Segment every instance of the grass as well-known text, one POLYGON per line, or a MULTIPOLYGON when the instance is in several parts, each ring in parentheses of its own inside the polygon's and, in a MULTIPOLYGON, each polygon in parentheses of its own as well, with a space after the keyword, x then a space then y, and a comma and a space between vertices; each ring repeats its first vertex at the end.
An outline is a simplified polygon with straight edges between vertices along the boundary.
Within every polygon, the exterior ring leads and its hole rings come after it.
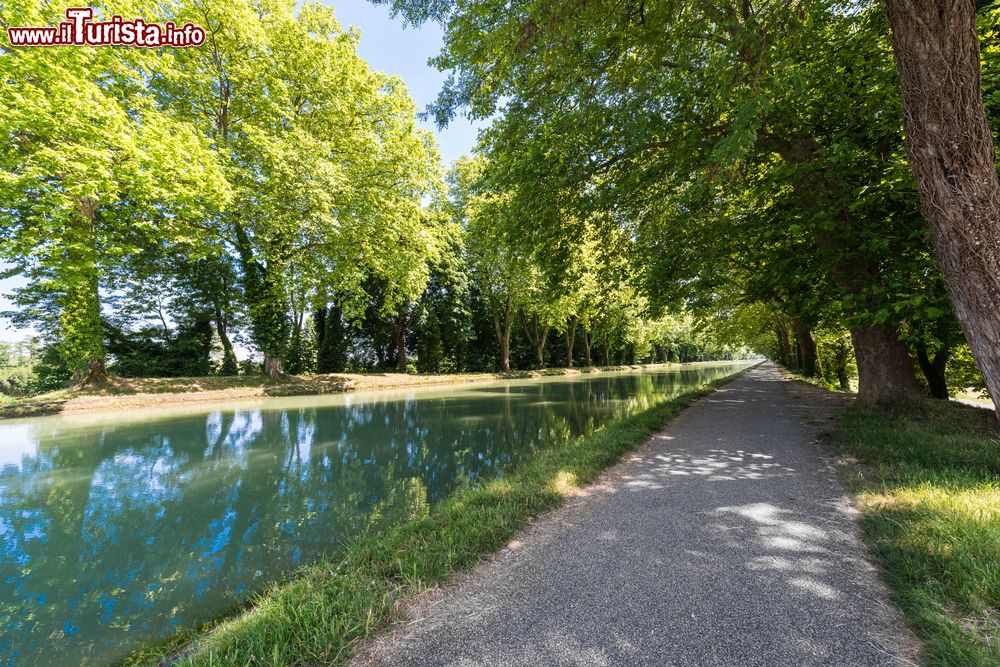
POLYGON ((593 433, 540 451, 534 459, 502 477, 460 492, 434 506, 426 515, 380 533, 365 535, 331 559, 299 570, 290 582, 276 585, 256 597, 242 613, 132 655, 125 664, 160 664, 167 658, 183 665, 332 665, 345 663, 359 643, 388 627, 396 617, 397 604, 404 598, 437 585, 503 547, 533 517, 562 503, 566 497, 648 438, 695 399, 734 379, 734 375, 654 406, 638 414, 614 421, 593 433))
POLYGON ((829 440, 855 463, 847 468, 866 540, 893 593, 895 600, 923 642, 929 664, 967 667, 1000 665, 1000 428, 992 411, 951 402, 933 401, 917 410, 904 410, 894 413, 864 411, 854 406, 839 414, 829 440))
POLYGON ((463 373, 432 375, 375 372, 302 375, 288 375, 278 378, 251 375, 162 378, 111 378, 107 383, 62 389, 30 397, 12 398, 0 394, 0 418, 16 418, 85 410, 101 410, 248 398, 314 395, 438 384, 516 379, 640 369, 647 366, 635 366, 565 368, 513 371, 498 373, 463 373))

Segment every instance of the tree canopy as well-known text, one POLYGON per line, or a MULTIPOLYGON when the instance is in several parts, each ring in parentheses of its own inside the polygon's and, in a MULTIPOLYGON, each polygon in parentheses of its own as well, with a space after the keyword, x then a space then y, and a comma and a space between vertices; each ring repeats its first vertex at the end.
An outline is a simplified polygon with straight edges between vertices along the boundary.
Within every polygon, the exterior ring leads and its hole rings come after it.
MULTIPOLYGON (((443 51, 432 62, 449 76, 427 115, 443 125, 460 113, 489 122, 474 152, 444 171, 431 135, 417 126, 418 111, 401 80, 374 71, 357 53, 358 34, 342 28, 329 7, 278 0, 176 0, 165 3, 98 3, 97 13, 145 14, 206 28, 206 43, 190 49, 3 49, 0 74, 13 92, 0 103, 0 166, 2 259, 25 278, 13 317, 44 332, 39 371, 54 381, 101 379, 107 367, 116 374, 307 373, 377 368, 431 372, 726 358, 760 353, 844 389, 856 375, 860 399, 871 404, 986 386, 971 361, 990 369, 990 316, 966 304, 963 279, 940 254, 944 237, 927 209, 928 187, 906 142, 914 117, 905 75, 907 28, 879 3, 605 1, 578 3, 383 0, 409 23, 439 22, 444 29, 443 51)), ((983 42, 981 93, 971 102, 997 130, 997 49, 983 42)), ((22 0, 0 10, 7 26, 57 22, 57 9, 22 0)), ((963 34, 993 35, 1000 13, 983 6, 963 34)))

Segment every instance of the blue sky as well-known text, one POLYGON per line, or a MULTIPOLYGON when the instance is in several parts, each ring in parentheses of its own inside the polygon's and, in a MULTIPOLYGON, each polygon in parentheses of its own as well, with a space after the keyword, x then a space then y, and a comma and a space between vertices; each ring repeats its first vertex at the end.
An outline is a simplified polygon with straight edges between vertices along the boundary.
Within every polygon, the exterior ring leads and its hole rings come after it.
MULTIPOLYGON (((376 70, 400 77, 406 84, 419 109, 423 110, 437 95, 446 76, 427 64, 427 60, 438 53, 442 40, 442 31, 436 24, 427 24, 418 29, 404 26, 401 18, 392 19, 387 7, 371 5, 367 0, 344 0, 324 3, 333 6, 340 22, 344 27, 353 26, 360 30, 359 54, 376 70)), ((459 116, 447 129, 439 130, 430 122, 421 122, 422 126, 432 131, 436 136, 444 165, 448 166, 462 155, 470 152, 476 140, 477 127, 459 116)), ((34 332, 28 331, 15 331, 6 319, 0 317, 0 341, 19 341, 34 332)), ((0 280, 0 311, 8 310, 12 307, 5 295, 23 282, 19 277, 0 280)))

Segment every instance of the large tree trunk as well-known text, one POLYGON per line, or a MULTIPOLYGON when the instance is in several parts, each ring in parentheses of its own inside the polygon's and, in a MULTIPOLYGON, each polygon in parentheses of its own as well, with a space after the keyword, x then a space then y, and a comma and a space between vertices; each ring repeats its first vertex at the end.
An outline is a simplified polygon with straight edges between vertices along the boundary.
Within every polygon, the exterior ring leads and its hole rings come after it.
POLYGON ((997 177, 994 146, 982 99, 980 79, 980 56, 975 3, 970 0, 886 0, 885 5, 901 87, 909 160, 954 310, 989 390, 1000 419, 1000 182, 997 177))
POLYGON ((916 347, 918 363, 927 382, 930 395, 934 398, 945 400, 949 399, 949 393, 945 373, 949 356, 949 350, 945 348, 939 349, 931 360, 928 354, 925 343, 920 342, 916 347))
POLYGON ((79 384, 82 385, 88 385, 104 383, 108 381, 108 377, 104 360, 100 359, 92 359, 87 362, 87 370, 79 384))
POLYGON ((510 361, 509 342, 510 344, 510 331, 508 327, 507 330, 501 335, 499 340, 501 353, 500 364, 500 370, 503 372, 507 372, 511 370, 510 361))
POLYGON ((899 402, 910 402, 918 400, 922 397, 922 392, 916 380, 912 363, 906 345, 900 341, 896 332, 890 328, 879 325, 854 327, 851 331, 859 377, 858 402, 873 407, 899 402))
POLYGON ((284 365, 282 356, 274 356, 264 353, 264 372, 268 377, 275 378, 281 377, 284 373, 283 365, 284 365))
POLYGON ((798 346, 801 352, 799 370, 807 377, 817 377, 821 376, 821 372, 815 338, 811 329, 807 324, 797 320, 795 323, 795 329, 798 346))
POLYGON ((106 381, 104 333, 102 324, 99 287, 98 253, 95 232, 97 201, 84 197, 77 204, 78 215, 67 223, 64 271, 65 290, 60 302, 60 323, 62 331, 60 345, 64 359, 73 369, 73 383, 86 385, 106 381))

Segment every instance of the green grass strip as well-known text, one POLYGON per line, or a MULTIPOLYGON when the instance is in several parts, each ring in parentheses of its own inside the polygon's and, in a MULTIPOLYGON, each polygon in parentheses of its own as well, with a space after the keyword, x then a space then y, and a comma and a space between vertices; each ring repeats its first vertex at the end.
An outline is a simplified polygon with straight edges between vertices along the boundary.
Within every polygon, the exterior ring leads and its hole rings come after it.
POLYGON ((343 665, 360 642, 387 628, 394 619, 398 600, 442 583, 458 572, 472 567, 507 544, 532 517, 561 505, 570 492, 592 481, 601 472, 658 431, 692 401, 737 378, 739 373, 659 403, 640 413, 611 422, 591 434, 540 450, 536 457, 502 477, 456 493, 433 507, 428 514, 379 533, 364 535, 329 560, 300 569, 290 582, 274 586, 254 598, 244 612, 133 655, 123 664, 162 664, 167 660, 179 665, 343 665))
POLYGON ((830 441, 858 464, 847 467, 865 538, 900 608, 923 641, 928 664, 967 667, 1000 665, 1000 432, 993 412, 952 402, 933 401, 916 409, 872 413, 853 407, 838 415, 830 441))

